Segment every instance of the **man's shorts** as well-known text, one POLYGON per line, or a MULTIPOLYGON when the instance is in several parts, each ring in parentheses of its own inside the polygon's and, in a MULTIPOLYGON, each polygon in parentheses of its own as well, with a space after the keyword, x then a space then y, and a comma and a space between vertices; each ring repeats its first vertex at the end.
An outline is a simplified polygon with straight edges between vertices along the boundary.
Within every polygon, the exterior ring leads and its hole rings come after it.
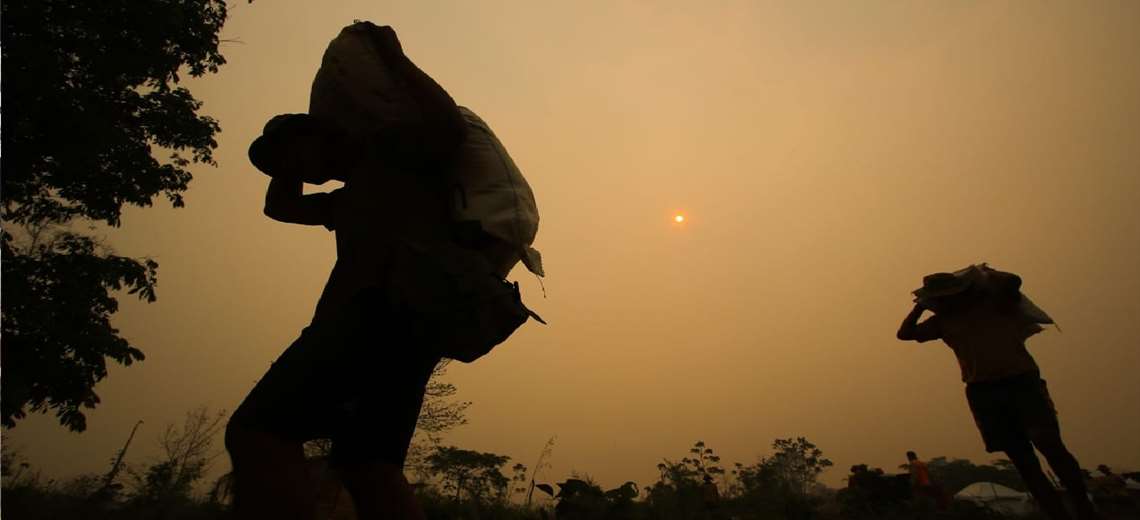
POLYGON ((1038 433, 1059 432, 1057 413, 1047 390, 1046 383, 1036 371, 995 381, 967 384, 966 396, 976 424, 982 436, 987 452, 996 452, 1031 446, 1031 439, 1038 433))
POLYGON ((326 438, 333 440, 332 463, 343 465, 382 462, 403 466, 423 401, 426 385, 440 357, 416 348, 403 325, 406 321, 391 313, 376 312, 357 303, 343 318, 333 322, 313 322, 275 362, 233 414, 231 424, 276 435, 285 439, 299 441, 326 438))

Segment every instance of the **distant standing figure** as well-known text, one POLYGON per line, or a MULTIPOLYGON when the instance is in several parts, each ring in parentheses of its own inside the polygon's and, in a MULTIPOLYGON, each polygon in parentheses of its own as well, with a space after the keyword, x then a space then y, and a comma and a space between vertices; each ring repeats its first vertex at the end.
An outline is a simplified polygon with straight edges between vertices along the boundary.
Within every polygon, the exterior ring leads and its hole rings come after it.
POLYGON ((701 487, 701 491, 702 499, 706 514, 705 518, 712 518, 720 506, 720 494, 718 488, 713 479, 709 474, 703 475, 703 483, 701 487))
POLYGON ((1099 518, 1087 495, 1087 489, 1078 462, 1062 442, 1057 413, 1035 361, 1025 347, 1025 340, 1042 329, 1019 310, 1021 279, 1015 275, 993 270, 983 264, 969 269, 971 276, 957 276, 951 273, 937 273, 924 277, 923 287, 915 291, 916 303, 899 328, 896 338, 906 341, 925 342, 940 339, 952 349, 958 360, 969 406, 988 452, 1004 452, 1013 463, 1044 512, 1053 520, 1067 520, 1071 518, 1054 487, 1043 471, 1034 448, 1043 454, 1066 489, 1082 520, 1099 518), (919 324, 919 319, 927 309, 935 314, 919 324))
POLYGON ((719 490, 711 476, 706 475, 703 477, 702 494, 705 505, 709 508, 714 508, 719 504, 720 498, 719 490))
POLYGON ((947 509, 948 503, 944 490, 932 480, 927 464, 918 458, 916 452, 912 451, 907 451, 906 456, 908 460, 908 465, 913 492, 916 497, 927 497, 934 500, 939 510, 943 510, 947 509))

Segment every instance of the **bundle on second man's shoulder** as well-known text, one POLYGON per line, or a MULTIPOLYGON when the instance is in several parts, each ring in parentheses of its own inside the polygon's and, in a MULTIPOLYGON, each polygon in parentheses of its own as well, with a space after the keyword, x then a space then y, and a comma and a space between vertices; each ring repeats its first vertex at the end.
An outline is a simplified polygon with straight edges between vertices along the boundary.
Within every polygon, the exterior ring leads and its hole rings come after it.
POLYGON ((984 263, 971 265, 951 273, 935 273, 924 277, 924 287, 914 290, 915 300, 919 304, 929 308, 939 298, 968 290, 973 298, 998 300, 1017 304, 1018 312, 1031 323, 1042 324, 1055 324, 1054 320, 1021 291, 1022 279, 1016 274, 995 269, 984 263))

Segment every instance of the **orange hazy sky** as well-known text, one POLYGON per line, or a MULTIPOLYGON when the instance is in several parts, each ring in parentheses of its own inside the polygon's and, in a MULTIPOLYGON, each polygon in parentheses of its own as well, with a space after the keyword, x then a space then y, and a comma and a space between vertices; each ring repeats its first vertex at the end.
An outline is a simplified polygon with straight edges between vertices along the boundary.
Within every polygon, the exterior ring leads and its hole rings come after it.
POLYGON ((272 223, 260 213, 267 179, 247 163, 246 148, 272 114, 305 111, 310 84, 328 41, 355 18, 394 26, 413 60, 493 126, 533 185, 543 218, 536 246, 544 253, 546 299, 534 277, 516 269, 526 299, 551 325, 528 324, 487 359, 448 372, 462 399, 470 400, 469 423, 445 437, 445 443, 508 455, 530 466, 549 436, 558 436, 547 481, 585 472, 606 486, 653 483, 661 458, 680 459, 695 440, 703 440, 729 461, 754 462, 777 437, 806 436, 836 463, 823 480, 837 485, 853 463, 895 468, 906 450, 988 461, 968 411, 954 356, 942 343, 901 343, 893 335, 923 274, 983 261, 1024 276, 1024 290, 1061 324, 1029 341, 1059 409, 1064 437, 1083 464, 1140 469, 1140 343, 1140 58, 1140 2, 683 2, 245 1, 232 3, 223 49, 229 63, 216 75, 187 83, 222 126, 216 168, 196 167, 184 210, 159 206, 125 212, 122 229, 103 231, 120 254, 154 257, 160 264, 157 303, 146 305, 125 297, 114 324, 148 356, 141 365, 116 369, 96 388, 103 399, 84 434, 67 433, 48 416, 20 422, 7 439, 50 476, 103 471, 137 419, 146 420, 128 460, 140 461, 156 453, 155 435, 198 404, 231 410, 308 320, 334 259, 333 236, 322 229, 272 223))

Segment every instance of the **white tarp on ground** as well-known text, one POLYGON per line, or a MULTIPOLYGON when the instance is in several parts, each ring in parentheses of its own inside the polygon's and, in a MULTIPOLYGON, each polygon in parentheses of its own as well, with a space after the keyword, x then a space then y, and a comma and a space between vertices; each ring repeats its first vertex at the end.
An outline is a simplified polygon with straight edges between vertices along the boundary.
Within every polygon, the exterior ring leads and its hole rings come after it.
POLYGON ((965 487, 955 495, 955 499, 967 500, 1005 514, 1016 515, 1023 515, 1031 513, 1034 509, 1032 499, 1028 493, 1020 492, 1005 486, 990 482, 976 482, 965 487))

